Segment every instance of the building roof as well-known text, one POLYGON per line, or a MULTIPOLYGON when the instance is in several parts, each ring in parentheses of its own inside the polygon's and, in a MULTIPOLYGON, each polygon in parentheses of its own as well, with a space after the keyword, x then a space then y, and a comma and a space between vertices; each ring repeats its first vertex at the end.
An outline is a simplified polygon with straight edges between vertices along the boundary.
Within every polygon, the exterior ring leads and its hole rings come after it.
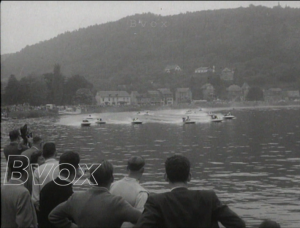
POLYGON ((176 92, 189 92, 190 90, 190 88, 177 88, 176 92))
POLYGON ((107 97, 111 96, 114 97, 118 96, 119 97, 124 97, 131 96, 125 91, 98 91, 97 94, 97 96, 107 97))
POLYGON ((169 90, 171 89, 165 88, 159 88, 161 89, 156 89, 163 94, 168 95, 166 94, 171 94, 173 93, 169 90))
POLYGON ((236 92, 241 91, 241 87, 237 85, 232 85, 228 87, 227 90, 228 91, 232 92, 236 92))

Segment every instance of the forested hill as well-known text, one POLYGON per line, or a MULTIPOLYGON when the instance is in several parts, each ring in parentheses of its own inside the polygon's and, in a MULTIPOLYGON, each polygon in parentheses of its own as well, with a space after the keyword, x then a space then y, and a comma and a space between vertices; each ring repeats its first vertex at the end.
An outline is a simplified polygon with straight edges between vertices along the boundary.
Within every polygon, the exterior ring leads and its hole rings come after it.
POLYGON ((246 81, 251 84, 287 83, 293 86, 300 76, 300 9, 276 7, 270 8, 259 6, 250 6, 246 8, 201 11, 169 16, 161 16, 148 13, 125 17, 119 21, 96 25, 59 35, 52 39, 27 47, 16 53, 1 59, 1 80, 6 79, 12 74, 19 78, 32 74, 39 75, 53 71, 53 66, 60 63, 62 75, 69 76, 77 74, 84 76, 94 84, 96 88, 113 88, 118 85, 132 85, 138 87, 144 87, 149 82, 159 81, 165 75, 163 72, 165 67, 170 64, 178 64, 183 70, 181 78, 190 78, 196 68, 203 66, 215 66, 218 70, 226 67, 235 69, 235 78, 241 82, 246 81))

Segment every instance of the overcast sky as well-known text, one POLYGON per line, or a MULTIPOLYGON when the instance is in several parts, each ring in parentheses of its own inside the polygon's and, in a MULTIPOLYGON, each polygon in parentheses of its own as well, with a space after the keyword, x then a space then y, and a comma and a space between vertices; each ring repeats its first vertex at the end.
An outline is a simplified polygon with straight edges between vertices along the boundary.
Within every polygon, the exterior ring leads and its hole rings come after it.
MULTIPOLYGON (((250 4, 271 7, 278 5, 278 1, 191 1, 187 2, 181 1, 159 1, 151 2, 135 1, 137 2, 123 1, 118 2, 110 1, 37 1, 1 1, 1 54, 12 53, 18 52, 27 45, 32 45, 42 41, 50 39, 66 31, 73 31, 80 28, 84 28, 91 25, 100 24, 111 21, 115 21, 127 16, 139 13, 145 13, 149 12, 163 15, 172 15, 181 13, 215 9, 229 8, 248 7, 250 4)), ((300 8, 300 1, 284 1, 280 3, 283 7, 287 6, 296 8, 300 8)))

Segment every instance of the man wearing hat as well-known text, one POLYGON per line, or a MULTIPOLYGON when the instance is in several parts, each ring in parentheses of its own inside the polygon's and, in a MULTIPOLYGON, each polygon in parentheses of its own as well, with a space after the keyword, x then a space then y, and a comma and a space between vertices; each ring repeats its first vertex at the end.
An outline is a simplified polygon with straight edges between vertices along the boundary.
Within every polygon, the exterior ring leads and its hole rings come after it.
MULTIPOLYGON (((135 156, 128 159, 127 168, 128 175, 112 184, 110 190, 111 194, 118 196, 120 196, 126 200, 130 205, 142 212, 144 208, 144 205, 147 200, 148 196, 148 191, 143 188, 139 183, 144 171, 145 162, 143 158, 139 156, 135 156)), ((126 222, 122 224, 122 228, 127 227, 133 227, 133 224, 126 222)))

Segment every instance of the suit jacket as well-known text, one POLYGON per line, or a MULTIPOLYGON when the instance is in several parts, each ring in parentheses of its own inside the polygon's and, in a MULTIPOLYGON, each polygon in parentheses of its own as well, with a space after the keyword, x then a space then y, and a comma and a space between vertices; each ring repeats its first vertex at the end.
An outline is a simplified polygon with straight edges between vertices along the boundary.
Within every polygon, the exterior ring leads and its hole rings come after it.
POLYGON ((144 227, 142 228, 155 227, 173 228, 180 227, 194 228, 204 227, 202 228, 219 227, 217 222, 221 222, 225 227, 236 228, 241 228, 245 227, 245 223, 232 211, 225 205, 220 202, 214 191, 209 191, 189 190, 186 188, 176 188, 170 192, 154 195, 150 195, 145 205, 145 208, 135 227, 144 227))
POLYGON ((25 228, 33 227, 37 227, 37 220, 35 210, 33 205, 31 199, 30 195, 27 189, 23 186, 19 180, 10 180, 8 183, 1 186, 1 227, 6 228, 12 228, 27 227, 25 228))
POLYGON ((108 189, 102 187, 94 186, 88 190, 84 192, 77 192, 72 195, 66 202, 62 203, 52 210, 48 218, 50 222, 54 225, 58 227, 70 227, 71 221, 67 217, 73 218, 78 227, 86 227, 90 228, 95 227, 100 228, 108 227, 106 228, 120 227, 124 221, 129 221, 135 224, 141 214, 141 212, 134 208, 127 202, 123 198, 116 196, 110 194, 108 189))
POLYGON ((50 213, 56 206, 65 201, 73 194, 72 184, 65 180, 61 180, 58 176, 55 180, 55 182, 51 181, 45 185, 42 189, 40 193, 40 211, 38 214, 38 218, 39 228, 46 227, 55 227, 48 221, 48 216, 50 213))
POLYGON ((8 158, 8 156, 11 155, 21 155, 22 152, 28 149, 28 147, 20 143, 16 142, 10 142, 10 144, 4 147, 3 152, 5 156, 7 162, 8 158))

